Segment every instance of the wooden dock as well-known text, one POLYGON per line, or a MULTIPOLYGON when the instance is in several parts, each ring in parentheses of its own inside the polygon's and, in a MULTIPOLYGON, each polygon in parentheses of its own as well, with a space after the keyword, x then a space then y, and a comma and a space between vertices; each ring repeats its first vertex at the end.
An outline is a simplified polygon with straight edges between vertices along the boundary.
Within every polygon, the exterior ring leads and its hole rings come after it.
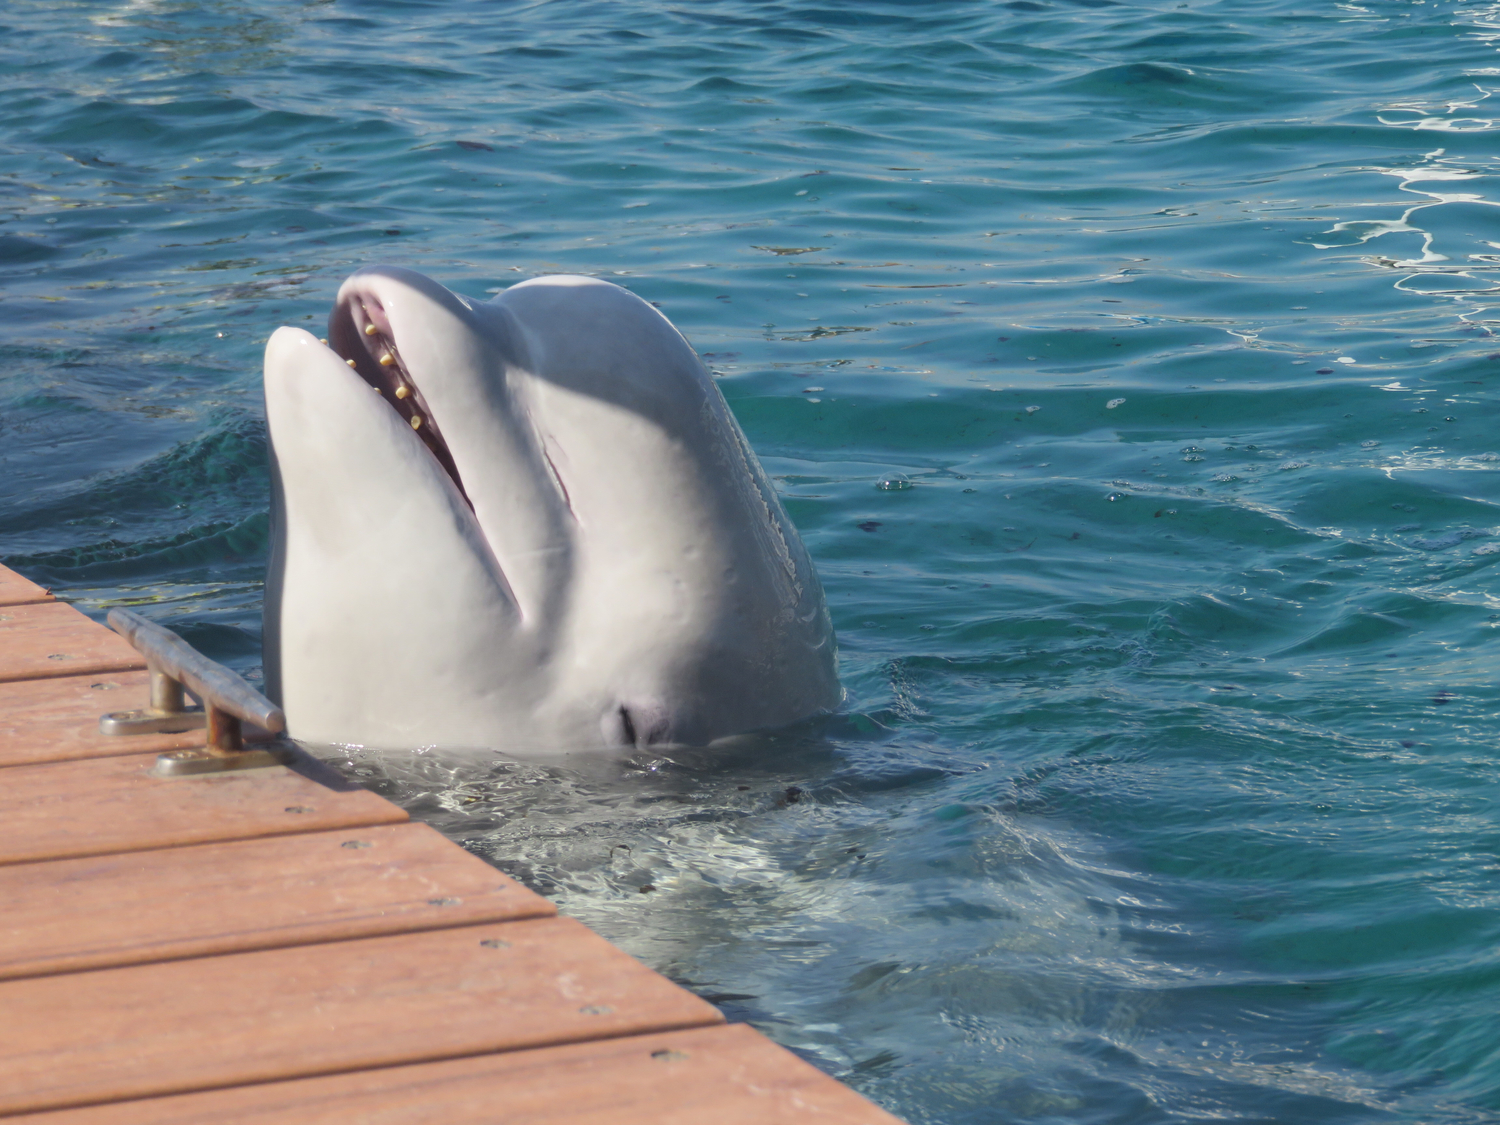
POLYGON ((149 688, 145 660, 124 640, 20 576, 0 566, 0 1117, 43 1125, 278 1125, 568 1123, 900 1125, 896 1119, 744 1025, 727 1026, 718 1010, 635 961, 534 894, 381 798, 306 757, 288 766, 167 779, 150 774, 158 753, 202 745, 202 732, 105 737, 97 728, 100 713, 141 706, 149 688))

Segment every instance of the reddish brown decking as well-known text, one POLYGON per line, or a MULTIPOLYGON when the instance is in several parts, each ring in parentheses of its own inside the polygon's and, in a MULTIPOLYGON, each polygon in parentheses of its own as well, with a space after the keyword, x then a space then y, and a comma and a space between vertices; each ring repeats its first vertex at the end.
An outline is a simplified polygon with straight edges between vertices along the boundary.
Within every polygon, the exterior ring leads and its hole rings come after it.
POLYGON ((202 733, 109 738, 96 733, 98 714, 145 703, 144 661, 117 636, 0 566, 0 1025, 0 1118, 43 1125, 271 1125, 560 1123, 763 1125, 895 1125, 897 1120, 745 1026, 726 1026, 716 1009, 631 959, 532 893, 378 797, 310 763, 165 781, 147 774, 157 752, 197 745, 202 733))

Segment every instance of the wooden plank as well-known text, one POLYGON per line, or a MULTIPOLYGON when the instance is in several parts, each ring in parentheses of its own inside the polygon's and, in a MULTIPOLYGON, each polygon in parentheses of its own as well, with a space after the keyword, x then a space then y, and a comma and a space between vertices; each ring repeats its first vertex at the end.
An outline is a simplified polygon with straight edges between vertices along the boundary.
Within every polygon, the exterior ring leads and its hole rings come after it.
POLYGON ((570 918, 546 918, 0 982, 0 1114, 53 1108, 720 1023, 717 1009, 654 973, 570 918))
POLYGON ((52 601, 52 596, 48 590, 26 579, 16 572, 0 565, 0 606, 16 605, 30 603, 52 601))
POLYGON ((146 668, 145 660, 123 638, 94 622, 71 606, 61 602, 50 602, 0 607, 0 682, 48 678, 146 668))
POLYGON ((155 754, 11 767, 0 771, 0 864, 107 854, 406 821, 407 813, 377 795, 349 784, 332 770, 303 755, 295 770, 283 767, 161 780, 149 774, 155 754))
POLYGON ((149 673, 141 670, 0 683, 0 767, 95 757, 107 757, 192 748, 204 744, 204 731, 122 737, 101 735, 97 725, 101 713, 146 707, 149 702, 149 673))
POLYGON ((900 1121, 745 1025, 705 1028, 238 1088, 12 1118, 19 1125, 256 1125, 498 1125, 831 1125, 900 1125, 900 1121))
POLYGON ((406 824, 0 867, 0 979, 311 943, 556 914, 554 906, 423 824, 406 824))

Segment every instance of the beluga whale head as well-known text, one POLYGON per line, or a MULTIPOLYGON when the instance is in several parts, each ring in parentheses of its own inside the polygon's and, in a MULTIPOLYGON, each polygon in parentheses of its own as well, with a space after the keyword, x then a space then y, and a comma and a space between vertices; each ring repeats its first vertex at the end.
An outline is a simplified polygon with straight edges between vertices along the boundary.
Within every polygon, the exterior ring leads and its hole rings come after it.
POLYGON ((690 345, 655 308, 621 287, 583 276, 552 276, 519 283, 489 302, 472 302, 413 270, 379 265, 357 272, 339 289, 325 344, 304 330, 283 326, 267 342, 264 377, 273 482, 271 553, 265 595, 264 660, 267 693, 286 710, 290 734, 299 740, 395 750, 428 747, 532 757, 671 744, 705 745, 725 736, 791 723, 838 706, 834 639, 820 584, 807 553, 727 405, 690 345))

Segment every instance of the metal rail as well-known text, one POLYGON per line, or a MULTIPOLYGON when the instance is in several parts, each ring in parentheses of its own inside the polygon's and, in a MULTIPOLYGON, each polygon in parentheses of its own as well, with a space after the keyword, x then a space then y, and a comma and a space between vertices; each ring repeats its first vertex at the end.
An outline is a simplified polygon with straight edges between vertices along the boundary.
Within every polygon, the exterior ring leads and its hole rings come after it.
POLYGON ((150 674, 150 705, 145 709, 105 714, 100 719, 101 732, 110 736, 184 731, 205 727, 207 745, 201 750, 181 751, 159 755, 156 771, 161 777, 259 767, 285 762, 291 751, 283 746, 245 749, 242 722, 253 723, 274 735, 286 731, 285 714, 235 672, 203 656, 177 635, 133 611, 118 608, 110 611, 106 622, 145 657, 150 674), (185 704, 188 691, 202 701, 202 709, 191 709, 185 704))

